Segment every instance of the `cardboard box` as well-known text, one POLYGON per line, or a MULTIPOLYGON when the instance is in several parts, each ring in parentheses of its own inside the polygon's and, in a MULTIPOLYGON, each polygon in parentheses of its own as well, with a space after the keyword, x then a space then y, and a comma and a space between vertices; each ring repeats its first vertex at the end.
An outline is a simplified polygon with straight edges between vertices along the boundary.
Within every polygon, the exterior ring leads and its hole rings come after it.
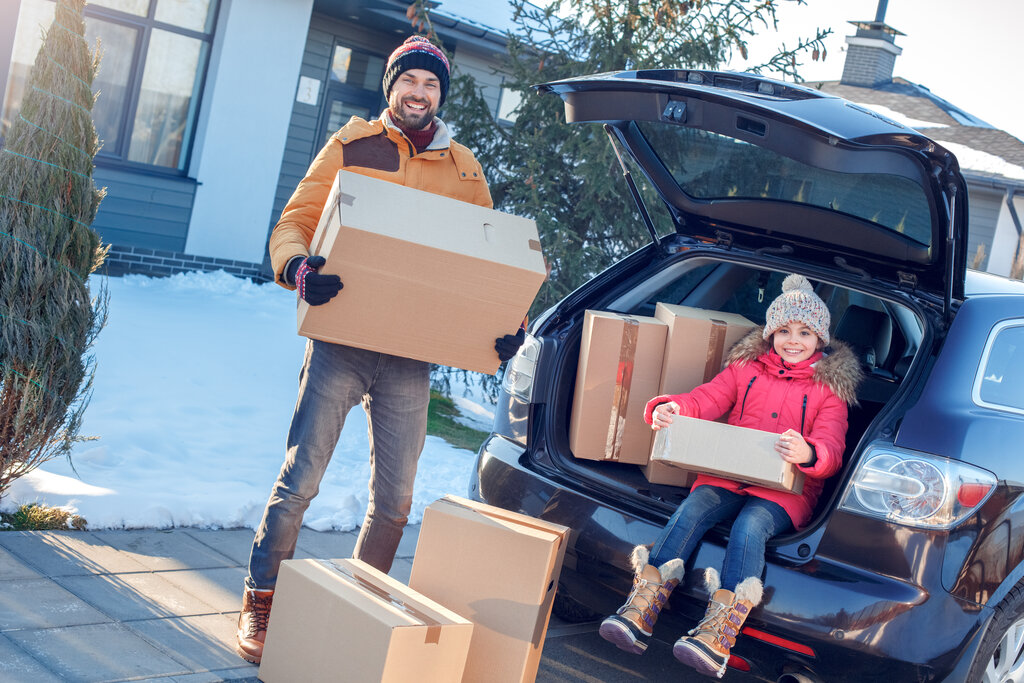
POLYGON ((298 301, 298 334, 317 339, 494 375, 500 364, 494 348, 495 339, 517 331, 547 274, 534 221, 351 172, 339 171, 310 248, 312 254, 323 255, 328 261, 320 272, 340 275, 344 288, 334 299, 319 307, 298 301))
POLYGON ((741 315, 658 302, 656 308, 655 317, 668 325, 668 337, 658 394, 678 394, 687 392, 699 385, 708 382, 722 370, 725 357, 731 347, 751 330, 756 325, 741 315))
POLYGON ((712 474, 737 481, 797 493, 802 493, 804 475, 795 464, 785 462, 774 449, 779 434, 690 417, 674 416, 672 424, 656 432, 651 458, 687 470, 712 474))
POLYGON ((346 559, 332 560, 287 560, 282 563, 258 678, 265 683, 291 683, 295 681, 347 681, 368 683, 422 681, 448 682, 461 680, 474 626, 461 616, 410 589, 362 561, 346 559))
POLYGON ((658 394, 668 326, 655 318, 596 311, 586 311, 582 336, 577 376, 570 423, 570 447, 575 458, 604 460, 644 465, 648 460, 653 434, 643 418, 646 403, 658 394))
POLYGON ((696 473, 676 466, 661 460, 651 460, 640 468, 649 483, 687 488, 691 487, 696 478, 696 473))
POLYGON ((569 528, 484 504, 447 495, 425 508, 409 583, 411 587, 472 621, 474 628, 463 681, 491 683, 534 681, 536 677, 551 609, 568 539, 569 528))

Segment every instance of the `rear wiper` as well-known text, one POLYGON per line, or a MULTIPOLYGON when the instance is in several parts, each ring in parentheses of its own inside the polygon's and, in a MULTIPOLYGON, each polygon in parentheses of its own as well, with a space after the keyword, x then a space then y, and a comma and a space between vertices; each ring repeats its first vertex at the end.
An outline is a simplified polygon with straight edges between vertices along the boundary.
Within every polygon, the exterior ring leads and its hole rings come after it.
POLYGON ((613 127, 609 124, 605 124, 604 128, 610 139, 613 150, 617 158, 628 186, 631 194, 645 224, 652 238, 655 245, 660 251, 664 252, 664 248, 658 235, 653 221, 628 168, 621 154, 613 131, 613 127))

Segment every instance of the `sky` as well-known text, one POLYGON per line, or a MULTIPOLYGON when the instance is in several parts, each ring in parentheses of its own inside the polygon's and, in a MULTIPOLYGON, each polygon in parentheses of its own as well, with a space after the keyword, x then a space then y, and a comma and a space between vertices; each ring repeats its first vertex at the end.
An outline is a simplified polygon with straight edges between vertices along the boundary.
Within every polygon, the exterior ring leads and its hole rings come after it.
MULTIPOLYGON (((19 504, 36 502, 68 509, 86 518, 90 529, 198 527, 207 528, 256 527, 283 459, 286 434, 296 398, 297 381, 305 340, 297 335, 295 295, 271 283, 259 285, 221 272, 193 273, 161 279, 135 275, 119 278, 90 277, 91 290, 106 282, 110 295, 109 319, 94 348, 97 365, 93 395, 79 435, 99 438, 75 446, 71 461, 56 459, 14 482, 0 509, 11 512, 19 504)), ((305 525, 316 530, 352 530, 361 523, 367 506, 368 442, 365 413, 357 406, 350 414, 319 493, 305 516, 305 525)), ((410 523, 420 522, 424 506, 448 493, 465 496, 476 455, 428 435, 418 470, 410 523)), ((489 432, 494 409, 478 392, 456 384, 453 397, 465 417, 460 421, 489 432)))
MULTIPOLYGON (((968 3, 957 0, 888 0, 885 17, 886 23, 907 35, 896 37, 896 45, 904 50, 895 60, 894 75, 927 87, 936 95, 977 117, 1024 140, 1024 90, 1020 71, 1020 43, 1024 33, 1024 0, 973 0, 968 3)), ((849 20, 873 21, 879 0, 807 0, 803 6, 789 0, 779 0, 779 29, 778 33, 765 32, 750 41, 750 59, 746 62, 737 56, 728 67, 735 70, 763 61, 777 44, 795 45, 799 37, 813 35, 816 28, 831 28, 833 32, 826 41, 827 56, 824 61, 805 60, 800 73, 807 80, 837 80, 841 77, 845 55, 845 38, 856 31, 849 20)))

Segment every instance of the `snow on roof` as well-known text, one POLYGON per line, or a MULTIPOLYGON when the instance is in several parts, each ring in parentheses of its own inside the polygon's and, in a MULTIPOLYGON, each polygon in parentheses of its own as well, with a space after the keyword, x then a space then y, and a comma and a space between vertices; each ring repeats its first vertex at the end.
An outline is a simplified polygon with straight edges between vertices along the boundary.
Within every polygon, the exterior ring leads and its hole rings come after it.
POLYGON ((939 143, 945 147, 956 156, 962 170, 967 170, 998 175, 1008 178, 1019 180, 1024 180, 1024 167, 1013 164, 998 156, 960 144, 941 140, 938 136, 934 136, 939 143))
POLYGON ((885 106, 878 104, 871 104, 859 102, 853 102, 858 106, 871 110, 887 118, 900 124, 916 130, 924 128, 946 128, 947 124, 925 121, 912 118, 900 112, 885 106))

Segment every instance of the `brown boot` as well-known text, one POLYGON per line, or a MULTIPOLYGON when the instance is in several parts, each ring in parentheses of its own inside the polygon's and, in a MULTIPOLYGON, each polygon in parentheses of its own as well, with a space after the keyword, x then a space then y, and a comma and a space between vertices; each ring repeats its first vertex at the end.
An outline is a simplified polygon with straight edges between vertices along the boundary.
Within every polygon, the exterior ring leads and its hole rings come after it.
POLYGON ((238 622, 238 627, 236 635, 236 652, 246 661, 257 664, 261 661, 268 623, 273 600, 274 590, 259 590, 246 587, 243 594, 243 603, 238 622))
POLYGON ((658 567, 648 565, 649 549, 645 546, 636 546, 630 556, 631 564, 635 572, 632 589, 625 604, 602 622, 599 631, 601 637, 625 651, 635 654, 642 654, 647 648, 646 638, 650 638, 659 613, 684 575, 684 562, 680 559, 673 559, 658 567))
POLYGON ((673 654, 681 662, 690 666, 705 675, 715 675, 720 678, 724 675, 731 652, 741 628, 751 609, 759 604, 762 598, 763 587, 760 579, 755 577, 744 579, 736 588, 735 593, 721 588, 718 572, 710 568, 705 573, 706 585, 712 596, 708 604, 705 615, 696 628, 692 629, 687 636, 682 637, 674 644, 673 654))

